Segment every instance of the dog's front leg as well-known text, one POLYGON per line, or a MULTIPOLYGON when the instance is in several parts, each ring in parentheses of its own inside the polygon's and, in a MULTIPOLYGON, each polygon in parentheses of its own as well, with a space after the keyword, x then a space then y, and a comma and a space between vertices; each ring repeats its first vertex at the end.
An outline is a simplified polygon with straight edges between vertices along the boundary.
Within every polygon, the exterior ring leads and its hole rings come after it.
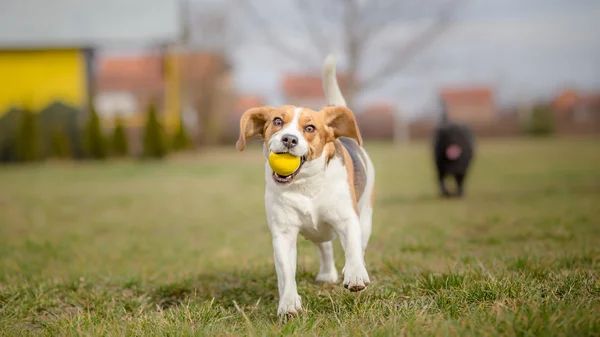
POLYGON ((342 272, 343 274, 343 285, 351 291, 355 292, 363 290, 370 282, 369 276, 366 269, 362 252, 361 229, 358 217, 352 209, 353 216, 338 220, 334 227, 337 232, 344 250, 346 262, 342 272))
POLYGON ((438 182, 441 196, 448 197, 446 196, 450 196, 450 193, 447 188, 445 182, 444 177, 445 179, 445 172, 440 169, 438 169, 438 182))
POLYGON ((273 233, 273 240, 274 258, 278 282, 278 287, 280 299, 278 309, 278 316, 295 316, 301 309, 301 299, 297 291, 297 286, 295 278, 296 270, 296 260, 297 250, 296 246, 297 232, 287 231, 283 233, 273 233))

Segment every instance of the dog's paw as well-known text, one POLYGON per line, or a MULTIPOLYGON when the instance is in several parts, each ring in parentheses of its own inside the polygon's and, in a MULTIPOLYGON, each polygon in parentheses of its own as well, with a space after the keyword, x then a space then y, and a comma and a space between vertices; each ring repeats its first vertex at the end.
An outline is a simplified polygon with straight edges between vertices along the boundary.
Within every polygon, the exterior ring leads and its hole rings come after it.
POLYGON ((290 318, 294 317, 302 310, 301 301, 301 297, 297 294, 292 296, 282 297, 279 302, 278 312, 278 316, 286 318, 290 318))
POLYGON ((363 265, 359 265, 351 267, 346 266, 343 271, 344 275, 343 283, 344 287, 353 292, 363 291, 370 283, 369 276, 366 269, 363 265))
POLYGON ((334 268, 333 270, 326 272, 319 272, 319 273, 316 277, 316 281, 320 282, 329 283, 336 283, 338 280, 338 274, 337 272, 334 268))

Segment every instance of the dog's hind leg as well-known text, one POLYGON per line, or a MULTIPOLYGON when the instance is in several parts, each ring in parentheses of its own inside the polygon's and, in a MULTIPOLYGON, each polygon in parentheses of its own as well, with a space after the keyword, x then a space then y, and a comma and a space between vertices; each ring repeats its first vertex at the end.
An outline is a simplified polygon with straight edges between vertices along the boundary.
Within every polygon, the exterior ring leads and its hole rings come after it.
POLYGON ((454 177, 456 181, 457 187, 457 191, 456 195, 459 197, 462 197, 464 192, 463 187, 464 182, 465 174, 461 173, 459 174, 455 174, 454 177))
POLYGON ((371 235, 372 227, 372 221, 373 209, 370 205, 363 208, 360 214, 359 221, 360 221, 362 246, 363 256, 364 257, 367 246, 371 235))
POLYGON ((365 153, 367 169, 367 184, 364 192, 359 201, 358 208, 359 206, 359 221, 361 229, 361 238, 363 258, 372 232, 372 220, 374 204, 375 174, 374 167, 369 157, 365 153))
POLYGON ((320 282, 333 283, 337 282, 338 278, 338 273, 335 266, 334 257, 334 253, 333 246, 331 241, 327 242, 318 243, 317 246, 319 248, 320 256, 320 268, 316 280, 320 282))

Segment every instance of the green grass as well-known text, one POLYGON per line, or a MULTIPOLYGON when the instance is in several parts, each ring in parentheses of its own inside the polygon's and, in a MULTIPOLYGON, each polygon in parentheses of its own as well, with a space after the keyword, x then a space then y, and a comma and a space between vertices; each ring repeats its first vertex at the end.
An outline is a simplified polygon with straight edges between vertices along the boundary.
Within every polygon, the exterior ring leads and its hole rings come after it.
MULTIPOLYGON (((439 200, 428 145, 419 144, 397 149, 385 144, 366 144, 377 168, 376 201, 373 234, 366 258, 372 283, 366 291, 354 295, 339 285, 320 285, 313 281, 318 269, 318 251, 307 241, 299 240, 298 286, 306 311, 292 321, 280 322, 276 316, 277 295, 270 234, 265 223, 263 197, 263 160, 256 146, 239 155, 232 147, 204 152, 196 156, 173 158, 166 162, 55 163, 0 168, 0 333, 7 335, 322 335, 499 335, 520 336, 543 335, 583 336, 600 335, 600 145, 599 139, 555 140, 481 141, 464 200, 439 200)), ((339 270, 344 263, 340 247, 336 241, 336 260, 339 270)))

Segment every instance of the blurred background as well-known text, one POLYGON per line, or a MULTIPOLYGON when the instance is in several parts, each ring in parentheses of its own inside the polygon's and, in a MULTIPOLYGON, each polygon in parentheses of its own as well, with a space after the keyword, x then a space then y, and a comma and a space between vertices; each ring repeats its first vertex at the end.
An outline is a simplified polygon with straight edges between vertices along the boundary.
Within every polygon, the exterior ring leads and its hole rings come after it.
POLYGON ((445 106, 451 119, 469 124, 478 137, 515 137, 521 135, 571 135, 600 133, 600 41, 598 37, 600 2, 592 0, 422 0, 334 0, 312 1, 280 0, 127 0, 54 0, 51 6, 44 0, 3 1, 0 15, 0 158, 2 162, 28 161, 51 157, 96 158, 118 155, 163 157, 167 152, 231 143, 237 138, 239 117, 248 107, 290 104, 317 109, 324 105, 320 71, 324 56, 332 52, 338 57, 338 76, 345 95, 359 122, 364 138, 403 142, 428 137, 439 118, 441 106, 445 106))
MULTIPOLYGON (((0 331, 8 335, 284 335, 535 335, 600 336, 600 324, 600 87, 600 0, 0 0, 0 331), (243 154, 234 150, 243 111, 257 106, 289 104, 318 109, 326 104, 321 81, 322 61, 331 52, 338 58, 337 75, 345 97, 354 114, 377 172, 373 232, 365 258, 372 283, 365 294, 357 297, 340 287, 313 283, 321 259, 310 241, 298 239, 298 287, 308 314, 286 325, 277 324, 277 281, 273 267, 272 238, 265 223, 265 161, 257 138, 243 154), (468 124, 477 137, 475 159, 467 179, 465 199, 440 199, 431 138, 444 110, 450 120, 468 124)), ((344 266, 344 254, 336 239, 336 267, 344 266)))

